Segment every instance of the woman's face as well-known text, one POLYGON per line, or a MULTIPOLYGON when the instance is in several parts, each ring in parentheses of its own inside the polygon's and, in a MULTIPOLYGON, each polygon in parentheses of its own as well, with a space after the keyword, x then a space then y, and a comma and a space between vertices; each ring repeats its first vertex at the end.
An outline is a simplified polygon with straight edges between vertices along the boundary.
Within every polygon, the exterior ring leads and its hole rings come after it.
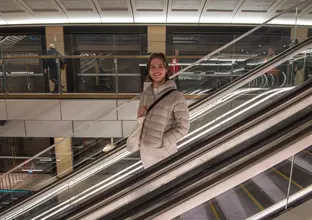
POLYGON ((160 83, 164 81, 167 73, 167 70, 165 66, 163 61, 162 60, 158 58, 153 58, 150 64, 150 67, 149 74, 152 79, 154 83, 160 83))

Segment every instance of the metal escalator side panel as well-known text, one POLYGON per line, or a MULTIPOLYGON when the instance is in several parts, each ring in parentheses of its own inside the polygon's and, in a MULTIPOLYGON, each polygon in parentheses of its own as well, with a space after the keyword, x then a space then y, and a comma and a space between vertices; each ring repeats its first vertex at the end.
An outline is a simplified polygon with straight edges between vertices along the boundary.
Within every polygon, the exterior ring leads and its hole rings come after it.
POLYGON ((153 217, 149 218, 154 220, 163 219, 169 219, 176 216, 180 215, 187 210, 189 210, 213 198, 218 196, 223 193, 229 190, 234 186, 238 185, 259 174, 267 170, 273 166, 287 159, 291 156, 301 151, 310 146, 312 139, 312 132, 311 132, 300 140, 295 143, 291 144, 270 157, 265 158, 260 162, 246 168, 235 175, 228 178, 214 186, 213 186, 206 190, 201 192, 190 199, 186 200, 162 213, 154 215, 153 217))

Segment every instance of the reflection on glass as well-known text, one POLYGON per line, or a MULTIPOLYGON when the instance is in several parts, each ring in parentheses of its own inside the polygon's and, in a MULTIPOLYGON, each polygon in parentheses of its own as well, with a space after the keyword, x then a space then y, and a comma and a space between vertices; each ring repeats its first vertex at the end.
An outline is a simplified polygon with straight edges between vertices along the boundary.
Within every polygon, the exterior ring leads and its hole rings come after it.
POLYGON ((82 59, 75 59, 73 62, 74 73, 76 74, 78 80, 77 81, 75 89, 75 92, 90 93, 94 92, 115 93, 116 91, 116 68, 114 63, 114 59, 108 58, 102 57, 104 58, 82 59))
POLYGON ((44 93, 46 89, 45 77, 43 73, 42 60, 36 59, 6 59, 4 63, 4 69, 6 82, 6 86, 7 92, 12 93, 44 93))
MULTIPOLYGON (((218 105, 214 104, 209 105, 202 108, 196 113, 191 114, 192 123, 191 124, 191 129, 188 135, 182 140, 181 145, 183 146, 188 143, 197 138, 202 137, 212 131, 239 120, 243 117, 244 113, 255 111, 261 107, 266 103, 275 99, 285 93, 294 88, 292 83, 295 77, 291 71, 294 66, 294 61, 303 63, 300 65, 306 67, 299 72, 304 76, 311 67, 311 63, 306 62, 312 57, 309 50, 295 56, 295 57, 270 70, 266 73, 247 83, 240 88, 224 97, 220 100, 218 100, 218 105)), ((215 76, 204 75, 199 75, 199 83, 206 82, 214 83, 215 76)), ((300 84, 309 79, 306 74, 296 85, 300 84)), ((199 94, 206 91, 202 88, 198 88, 194 93, 199 94)), ((225 75, 223 79, 231 80, 230 76, 225 75)))

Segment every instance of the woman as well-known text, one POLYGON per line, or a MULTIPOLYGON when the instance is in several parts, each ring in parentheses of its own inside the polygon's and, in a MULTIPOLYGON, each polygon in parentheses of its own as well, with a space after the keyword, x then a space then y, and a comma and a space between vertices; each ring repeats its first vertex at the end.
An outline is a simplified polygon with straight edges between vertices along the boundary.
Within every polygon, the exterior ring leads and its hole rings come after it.
POLYGON ((165 97, 145 115, 148 108, 159 98, 164 94, 169 91, 176 88, 174 81, 169 79, 168 75, 169 67, 168 61, 165 54, 161 53, 153 53, 150 57, 147 64, 147 68, 150 80, 153 83, 142 93, 140 104, 138 111, 138 117, 146 116, 142 130, 140 145, 140 153, 144 168, 147 168, 169 156, 177 152, 177 142, 187 134, 190 126, 188 106, 187 105, 183 95, 177 90, 172 92, 165 97))

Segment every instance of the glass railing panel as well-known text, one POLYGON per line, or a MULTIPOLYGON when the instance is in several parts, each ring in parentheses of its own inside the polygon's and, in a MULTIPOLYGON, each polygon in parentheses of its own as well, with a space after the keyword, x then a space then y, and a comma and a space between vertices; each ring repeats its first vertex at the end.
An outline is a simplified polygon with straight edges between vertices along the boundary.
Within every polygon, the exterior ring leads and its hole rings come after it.
POLYGON ((11 93, 42 93, 49 92, 49 84, 48 79, 43 70, 42 65, 43 60, 37 59, 25 58, 27 59, 6 59, 3 61, 2 68, 3 68, 2 77, 6 85, 6 92, 11 93))
POLYGON ((143 65, 147 63, 147 56, 124 56, 124 58, 122 57, 116 59, 117 64, 118 84, 118 92, 124 94, 128 93, 135 94, 139 94, 143 89, 143 85, 147 75, 146 71, 146 67, 147 66, 143 65))
POLYGON ((192 219, 192 217, 199 216, 204 220, 213 218, 214 219, 222 219, 222 217, 237 219, 253 219, 254 215, 260 213, 270 207, 275 206, 283 209, 284 211, 287 207, 288 195, 291 196, 301 192, 312 185, 311 158, 311 147, 310 147, 295 155, 294 163, 292 163, 292 157, 282 162, 250 179, 235 187, 200 205, 173 219, 192 219), (292 169, 292 176, 290 174, 292 169))
POLYGON ((73 82, 75 82, 74 89, 74 93, 117 93, 116 76, 116 67, 114 61, 114 59, 110 58, 106 58, 106 56, 102 56, 99 58, 95 57, 89 58, 84 58, 74 59, 68 62, 73 64, 71 70, 73 77, 73 82))
POLYGON ((295 87, 288 82, 292 81, 296 77, 301 79, 296 85, 299 85, 309 79, 306 74, 312 66, 307 62, 311 57, 310 49, 304 52, 297 55, 293 58, 273 68, 267 72, 250 81, 225 97, 221 100, 219 100, 218 107, 216 107, 212 104, 201 109, 196 113, 191 114, 191 118, 193 119, 191 126, 191 131, 187 136, 194 136, 198 137, 206 134, 210 131, 209 127, 216 129, 218 125, 222 127, 231 122, 239 121, 243 113, 254 111, 260 108, 266 103, 277 98, 295 87), (302 69, 294 74, 292 70, 294 67, 294 60, 302 62, 301 66, 305 65, 305 69, 302 69), (197 118, 197 113, 200 116, 197 118))

